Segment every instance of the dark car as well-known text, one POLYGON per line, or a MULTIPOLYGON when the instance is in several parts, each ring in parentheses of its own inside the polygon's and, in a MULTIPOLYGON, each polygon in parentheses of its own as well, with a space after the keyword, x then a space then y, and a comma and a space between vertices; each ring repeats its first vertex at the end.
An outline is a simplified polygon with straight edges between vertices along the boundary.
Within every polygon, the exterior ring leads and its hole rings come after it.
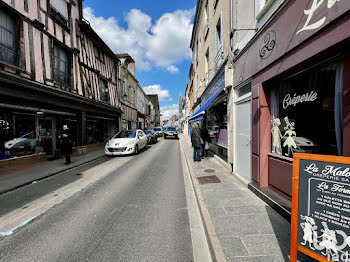
POLYGON ((157 143, 158 139, 157 138, 157 134, 152 130, 146 130, 145 133, 147 137, 148 141, 148 143, 157 143))
POLYGON ((173 137, 177 139, 178 139, 178 133, 175 127, 167 127, 165 131, 164 132, 164 139, 165 139, 169 137, 173 137))

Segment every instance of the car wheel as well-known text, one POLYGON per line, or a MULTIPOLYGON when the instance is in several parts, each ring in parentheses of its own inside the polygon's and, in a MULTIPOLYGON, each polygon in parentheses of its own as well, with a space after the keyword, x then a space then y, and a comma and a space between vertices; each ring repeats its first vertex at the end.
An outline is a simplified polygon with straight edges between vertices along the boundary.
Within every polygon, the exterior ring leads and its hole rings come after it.
POLYGON ((139 150, 138 145, 135 146, 134 155, 137 155, 139 150))
POLYGON ((175 136, 175 139, 178 139, 178 136, 175 136))

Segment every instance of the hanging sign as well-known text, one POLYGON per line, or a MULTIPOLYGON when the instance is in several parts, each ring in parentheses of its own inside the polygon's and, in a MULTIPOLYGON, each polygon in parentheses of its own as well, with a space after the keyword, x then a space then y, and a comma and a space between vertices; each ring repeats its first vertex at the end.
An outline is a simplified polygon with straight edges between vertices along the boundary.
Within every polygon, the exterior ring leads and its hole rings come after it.
POLYGON ((294 153, 293 174, 292 210, 291 229, 291 247, 290 262, 297 262, 297 253, 299 251, 319 261, 337 261, 341 262, 350 261, 350 158, 344 157, 317 155, 294 153))

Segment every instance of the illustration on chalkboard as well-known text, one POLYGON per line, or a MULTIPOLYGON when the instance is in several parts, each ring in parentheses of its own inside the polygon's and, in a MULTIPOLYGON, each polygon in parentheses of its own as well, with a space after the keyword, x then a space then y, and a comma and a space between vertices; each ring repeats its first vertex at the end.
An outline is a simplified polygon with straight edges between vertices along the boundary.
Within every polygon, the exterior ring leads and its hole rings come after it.
MULTIPOLYGON (((322 221, 321 224, 324 228, 320 230, 321 234, 319 237, 317 229, 318 228, 315 221, 312 217, 306 216, 301 215, 300 218, 302 221, 300 225, 303 231, 303 241, 299 243, 304 246, 308 245, 311 250, 317 250, 321 251, 321 254, 329 258, 331 258, 335 261, 340 261, 334 258, 339 257, 339 252, 345 255, 349 255, 343 250, 346 246, 350 246, 350 238, 344 231, 338 230, 330 230, 326 222, 322 221), (344 244, 338 246, 337 233, 339 237, 344 239, 344 244)), ((349 259, 345 261, 350 261, 349 259)))
POLYGON ((313 238, 315 234, 315 232, 317 236, 317 231, 316 231, 317 227, 313 218, 306 216, 302 216, 301 214, 301 219, 305 221, 300 224, 304 232, 303 238, 304 240, 303 244, 302 242, 301 244, 305 246, 307 243, 308 241, 309 243, 309 247, 313 250, 315 250, 316 249, 312 246, 313 242, 313 238))
POLYGON ((326 256, 331 253, 332 250, 335 254, 338 254, 338 251, 336 246, 337 244, 336 233, 334 230, 330 230, 326 222, 321 222, 321 223, 324 228, 320 231, 324 233, 321 236, 322 240, 319 245, 322 247, 326 249, 326 253, 322 252, 321 253, 326 256))
POLYGON ((281 122, 279 118, 274 118, 272 122, 272 127, 271 131, 272 135, 272 153, 275 153, 280 155, 282 154, 281 143, 282 134, 281 134, 279 126, 281 125, 281 122))
POLYGON ((294 126, 295 124, 294 122, 290 122, 288 117, 285 117, 284 119, 286 123, 286 127, 284 129, 286 130, 285 133, 282 138, 287 137, 284 143, 283 142, 283 147, 288 147, 288 153, 284 154, 287 156, 290 156, 290 153, 293 153, 293 148, 296 149, 297 147, 294 139, 293 136, 296 137, 296 134, 294 126))

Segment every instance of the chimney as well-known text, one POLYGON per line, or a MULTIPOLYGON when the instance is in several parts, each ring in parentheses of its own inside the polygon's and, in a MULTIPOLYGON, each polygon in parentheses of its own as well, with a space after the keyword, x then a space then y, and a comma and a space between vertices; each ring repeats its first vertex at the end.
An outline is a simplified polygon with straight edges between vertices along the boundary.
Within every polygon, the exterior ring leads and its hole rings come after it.
POLYGON ((135 62, 131 62, 128 64, 128 68, 131 74, 135 77, 135 62))

